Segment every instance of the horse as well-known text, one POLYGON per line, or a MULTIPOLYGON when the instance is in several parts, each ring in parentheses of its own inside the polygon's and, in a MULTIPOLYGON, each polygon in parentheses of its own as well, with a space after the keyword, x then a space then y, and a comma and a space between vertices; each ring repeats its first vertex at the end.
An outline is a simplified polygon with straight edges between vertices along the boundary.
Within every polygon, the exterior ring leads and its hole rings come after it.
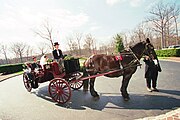
MULTIPOLYGON (((120 90, 123 98, 124 98, 125 101, 128 101, 130 99, 127 89, 129 82, 133 74, 136 72, 137 68, 140 64, 140 60, 143 56, 144 55, 153 55, 156 59, 157 57, 157 56, 154 50, 154 48, 152 44, 148 42, 143 41, 138 43, 133 46, 130 46, 128 51, 126 50, 125 50, 120 53, 122 58, 121 60, 117 60, 116 57, 117 56, 112 55, 100 54, 96 54, 89 57, 84 63, 84 68, 83 75, 86 76, 97 75, 95 74, 103 73, 114 70, 121 69, 123 69, 118 72, 112 73, 113 74, 104 75, 107 77, 116 77, 123 76, 122 85, 120 90)), ((90 84, 90 92, 93 97, 98 98, 99 98, 99 96, 94 87, 95 79, 96 78, 93 78, 83 81, 83 90, 87 92, 88 88, 89 82, 90 84), (89 81, 90 79, 90 83, 89 81)))

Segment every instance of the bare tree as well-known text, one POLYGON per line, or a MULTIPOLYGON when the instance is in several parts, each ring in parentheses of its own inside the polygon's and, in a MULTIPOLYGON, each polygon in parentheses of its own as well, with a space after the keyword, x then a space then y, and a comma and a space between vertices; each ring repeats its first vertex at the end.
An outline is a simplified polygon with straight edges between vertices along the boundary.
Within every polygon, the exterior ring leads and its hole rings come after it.
POLYGON ((42 25, 40 30, 39 30, 34 31, 37 35, 44 39, 49 41, 51 45, 51 49, 54 50, 53 41, 52 35, 53 31, 53 29, 51 25, 49 23, 47 19, 42 25))
POLYGON ((166 38, 169 38, 170 34, 170 31, 171 21, 174 17, 174 15, 179 15, 179 11, 176 7, 174 3, 174 5, 170 4, 166 4, 166 5, 161 2, 159 2, 159 3, 152 7, 152 8, 149 13, 153 16, 151 16, 148 19, 148 20, 150 23, 151 21, 154 26, 153 28, 157 33, 158 31, 161 35, 161 48, 167 47, 166 46, 166 40, 167 42, 166 38))
POLYGON ((174 20, 175 25, 176 37, 176 42, 175 42, 177 46, 178 42, 178 37, 179 39, 178 34, 178 25, 177 20, 180 13, 180 6, 177 6, 176 8, 176 4, 172 4, 174 5, 170 6, 171 9, 174 9, 172 13, 174 20))
POLYGON ((84 49, 87 49, 91 55, 92 51, 94 52, 92 53, 95 53, 96 47, 95 40, 92 36, 91 34, 88 34, 86 35, 84 40, 85 44, 83 45, 84 49))
POLYGON ((28 61, 30 53, 31 46, 27 45, 25 52, 26 54, 26 60, 28 61))
POLYGON ((23 61, 23 55, 26 49, 27 45, 25 43, 17 42, 15 43, 14 43, 11 45, 12 53, 13 51, 17 58, 19 56, 21 64, 23 61))
POLYGON ((40 42, 37 47, 38 51, 40 51, 41 55, 45 55, 43 54, 47 53, 48 49, 48 45, 45 43, 40 42))
POLYGON ((5 58, 6 64, 8 64, 7 51, 7 46, 3 44, 1 44, 1 46, 2 54, 3 54, 5 58))
POLYGON ((81 43, 80 43, 82 39, 83 35, 82 33, 75 33, 75 38, 77 42, 79 53, 80 56, 81 54, 81 43))
POLYGON ((68 42, 68 46, 70 50, 70 54, 73 55, 71 54, 76 54, 77 56, 78 50, 78 45, 73 38, 74 37, 69 37, 67 38, 68 42))

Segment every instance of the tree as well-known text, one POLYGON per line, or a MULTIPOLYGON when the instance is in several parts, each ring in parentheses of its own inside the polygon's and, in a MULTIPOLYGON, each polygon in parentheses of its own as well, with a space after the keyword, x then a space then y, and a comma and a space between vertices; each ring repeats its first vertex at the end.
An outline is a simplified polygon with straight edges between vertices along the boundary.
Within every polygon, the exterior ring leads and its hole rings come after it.
POLYGON ((1 46, 2 54, 3 54, 5 58, 6 64, 8 64, 7 51, 7 46, 3 44, 1 44, 1 46))
POLYGON ((93 53, 95 53, 96 49, 95 37, 94 39, 91 34, 88 34, 86 35, 84 40, 85 44, 83 45, 84 49, 87 49, 88 50, 91 55, 93 50, 93 53))
POLYGON ((44 55, 48 50, 48 45, 45 43, 40 42, 38 46, 37 47, 41 54, 42 55, 44 55))
MULTIPOLYGON (((161 35, 161 48, 162 48, 166 47, 169 41, 170 36, 171 36, 170 32, 170 28, 173 23, 172 21, 175 17, 173 16, 178 16, 179 14, 179 9, 174 3, 173 5, 168 3, 167 5, 166 3, 166 5, 161 2, 159 2, 159 3, 152 7, 152 9, 148 12, 152 15, 148 18, 148 22, 151 22, 153 26, 153 28, 155 31, 160 33, 161 35)), ((176 30, 176 35, 177 33, 177 28, 176 30)), ((175 24, 177 25, 176 21, 175 24)))
POLYGON ((75 36, 75 38, 77 42, 76 42, 78 47, 79 53, 80 56, 81 54, 81 44, 80 43, 83 36, 82 33, 76 33, 75 36))
POLYGON ((27 45, 25 52, 26 54, 26 59, 28 62, 28 60, 30 53, 31 46, 27 45))
POLYGON ((124 50, 123 40, 121 36, 122 35, 117 34, 114 38, 116 42, 116 52, 122 52, 120 51, 124 50))
POLYGON ((41 29, 42 30, 38 30, 34 31, 37 35, 44 39, 49 41, 51 45, 51 49, 54 50, 53 41, 52 35, 53 31, 53 29, 51 25, 49 25, 49 23, 47 20, 42 24, 41 29))
POLYGON ((73 38, 74 37, 69 37, 67 38, 68 42, 68 45, 70 50, 70 54, 76 54, 77 56, 78 50, 78 45, 73 38))
POLYGON ((23 61, 23 55, 26 49, 27 45, 25 43, 17 42, 15 43, 14 43, 11 45, 12 53, 13 51, 17 58, 19 56, 21 64, 23 61))

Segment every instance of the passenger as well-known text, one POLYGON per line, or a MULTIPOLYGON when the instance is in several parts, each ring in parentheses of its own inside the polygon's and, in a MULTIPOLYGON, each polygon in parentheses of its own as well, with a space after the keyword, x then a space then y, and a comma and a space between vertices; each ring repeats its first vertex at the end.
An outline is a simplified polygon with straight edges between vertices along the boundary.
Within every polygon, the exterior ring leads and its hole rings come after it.
POLYGON ((39 69, 42 67, 37 63, 37 58, 33 56, 32 59, 33 59, 33 63, 31 64, 32 68, 32 70, 39 69))
POLYGON ((43 55, 40 60, 40 64, 42 68, 43 69, 44 69, 44 65, 47 64, 48 57, 45 55, 43 55))

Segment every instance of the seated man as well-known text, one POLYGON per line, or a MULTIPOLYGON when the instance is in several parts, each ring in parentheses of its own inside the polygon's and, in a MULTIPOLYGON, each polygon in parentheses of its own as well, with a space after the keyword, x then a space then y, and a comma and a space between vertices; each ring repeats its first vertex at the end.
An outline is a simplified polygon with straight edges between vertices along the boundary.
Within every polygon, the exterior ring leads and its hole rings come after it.
POLYGON ((56 50, 52 51, 54 59, 56 62, 59 62, 60 59, 63 59, 63 55, 61 49, 60 51, 58 42, 55 42, 54 45, 55 49, 56 50))
POLYGON ((37 63, 37 58, 33 56, 32 59, 33 59, 33 63, 31 65, 31 69, 34 70, 37 68, 38 69, 42 67, 37 63))
POLYGON ((61 50, 59 48, 59 43, 57 42, 54 43, 55 50, 53 51, 52 51, 54 59, 58 64, 59 62, 60 71, 64 71, 64 67, 63 58, 63 54, 61 50))

